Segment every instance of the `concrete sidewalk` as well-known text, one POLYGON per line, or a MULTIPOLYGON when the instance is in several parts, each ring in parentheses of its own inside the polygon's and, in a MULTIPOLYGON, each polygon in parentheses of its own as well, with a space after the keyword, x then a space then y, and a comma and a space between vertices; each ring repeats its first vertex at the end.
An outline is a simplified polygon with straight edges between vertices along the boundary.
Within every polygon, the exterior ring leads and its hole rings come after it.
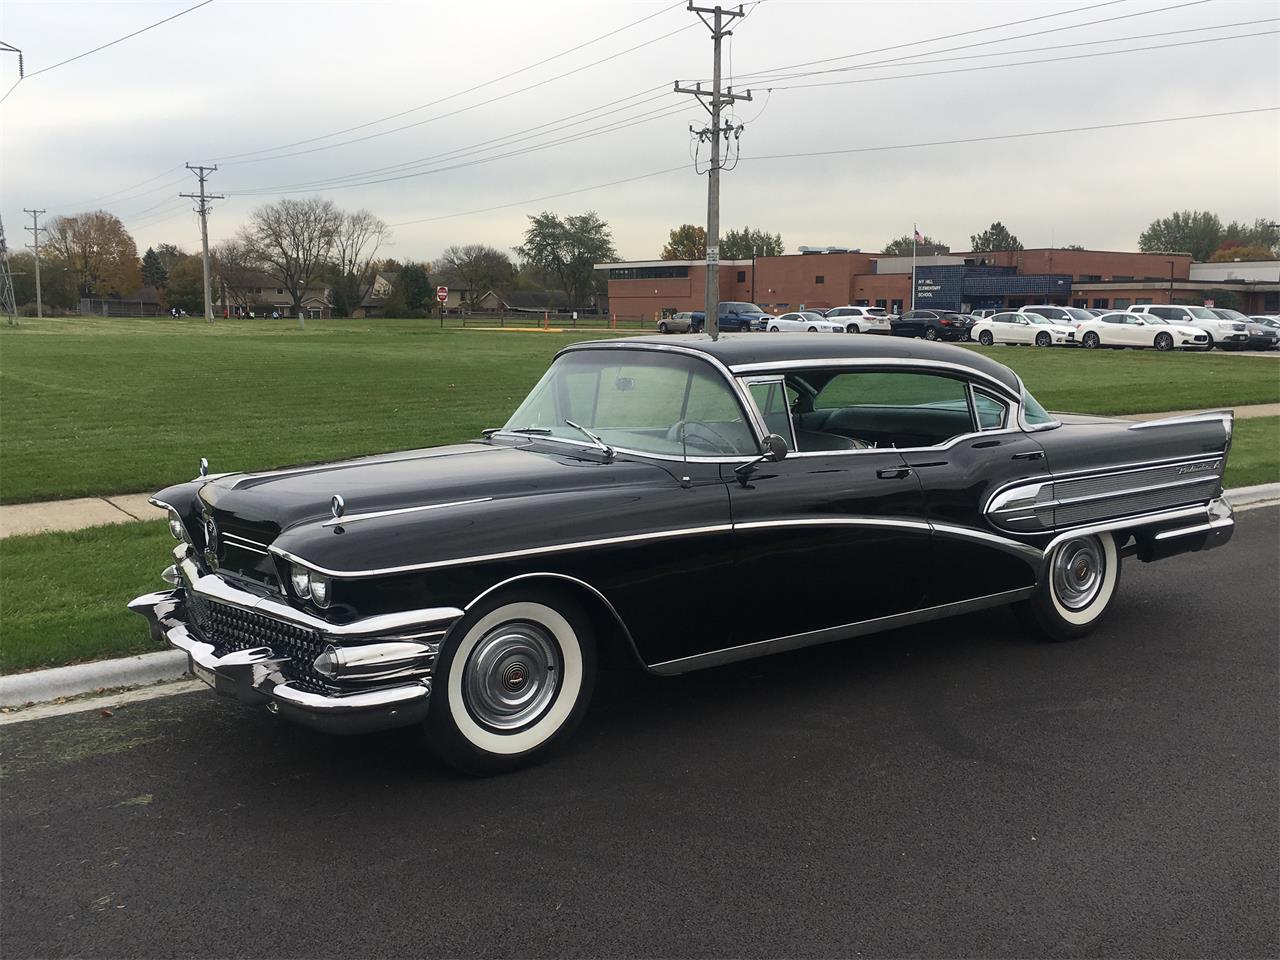
MULTIPOLYGON (((148 503, 148 494, 128 494, 114 496, 50 501, 24 504, 0 505, 0 539, 11 536, 62 531, 72 531, 100 525, 163 518, 163 512, 148 503)), ((1236 419, 1280 416, 1280 403, 1235 406, 1236 419)), ((1148 421, 1203 412, 1197 409, 1168 412, 1129 414, 1103 418, 1148 421)))

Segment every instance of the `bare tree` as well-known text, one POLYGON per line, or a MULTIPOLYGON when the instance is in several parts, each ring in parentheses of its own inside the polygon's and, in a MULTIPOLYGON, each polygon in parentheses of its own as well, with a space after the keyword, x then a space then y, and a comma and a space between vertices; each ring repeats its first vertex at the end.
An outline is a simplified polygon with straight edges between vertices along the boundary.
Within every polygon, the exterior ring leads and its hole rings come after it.
POLYGON ((356 212, 342 214, 341 223, 335 234, 332 255, 337 274, 335 304, 347 315, 360 305, 373 286, 377 272, 375 257, 379 248, 390 237, 386 223, 365 208, 356 212))
POLYGON ((240 231, 239 239, 246 244, 252 254, 290 295, 295 311, 300 312, 307 289, 328 260, 343 219, 341 213, 331 201, 318 197, 302 200, 287 199, 260 207, 251 214, 249 224, 240 231))
POLYGON ((226 305, 236 304, 246 311, 252 306, 256 298, 255 292, 259 285, 254 278, 261 275, 261 267, 254 259, 250 246, 241 240, 229 240, 216 245, 212 251, 212 264, 215 280, 226 305))
POLYGON ((508 256, 498 249, 482 244, 450 245, 433 265, 434 270, 446 281, 453 280, 468 291, 468 298, 473 306, 490 290, 509 284, 514 280, 515 268, 508 256))

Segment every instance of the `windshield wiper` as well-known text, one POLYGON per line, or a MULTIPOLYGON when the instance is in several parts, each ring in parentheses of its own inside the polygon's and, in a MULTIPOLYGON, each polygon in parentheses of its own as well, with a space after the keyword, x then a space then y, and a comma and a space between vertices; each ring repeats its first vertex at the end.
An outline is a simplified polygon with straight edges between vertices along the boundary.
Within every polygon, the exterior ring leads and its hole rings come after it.
POLYGON ((589 438, 593 443, 607 458, 612 459, 615 454, 613 448, 604 441, 596 434, 579 424, 566 418, 565 424, 579 431, 589 438))
POLYGON ((537 435, 550 435, 553 431, 549 428, 535 427, 501 428, 500 432, 509 433, 537 435))

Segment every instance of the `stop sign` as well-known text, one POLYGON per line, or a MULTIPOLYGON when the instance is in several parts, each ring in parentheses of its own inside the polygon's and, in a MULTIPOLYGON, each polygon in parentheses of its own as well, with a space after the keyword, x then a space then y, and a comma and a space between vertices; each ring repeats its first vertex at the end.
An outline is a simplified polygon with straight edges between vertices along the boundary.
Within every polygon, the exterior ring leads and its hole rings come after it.
POLYGON ((443 303, 447 301, 448 295, 448 286, 438 286, 436 292, 436 297, 439 302, 443 303))

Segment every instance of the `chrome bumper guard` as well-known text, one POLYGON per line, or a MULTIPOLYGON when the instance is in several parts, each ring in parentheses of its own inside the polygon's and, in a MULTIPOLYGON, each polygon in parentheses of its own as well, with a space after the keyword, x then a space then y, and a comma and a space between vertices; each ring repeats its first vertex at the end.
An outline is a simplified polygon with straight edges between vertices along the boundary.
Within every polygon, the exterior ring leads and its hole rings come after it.
POLYGON ((1234 532, 1233 508, 1226 497, 1220 497, 1211 501, 1199 516, 1188 518, 1192 521, 1178 526, 1164 527, 1149 535, 1140 535, 1137 539, 1136 551, 1139 558, 1145 562, 1161 559, 1181 553, 1213 549, 1223 545, 1230 540, 1234 532))
POLYGON ((179 547, 175 566, 166 571, 166 579, 182 584, 175 589, 142 595, 127 605, 146 619, 154 636, 187 653, 190 672, 219 692, 251 705, 265 705, 272 714, 330 733, 359 733, 410 725, 425 719, 432 687, 431 678, 421 675, 423 658, 432 659, 438 644, 421 642, 428 639, 438 641, 463 611, 445 607, 371 617, 336 626, 276 600, 238 589, 220 578, 201 574, 179 547), (289 658, 276 656, 269 646, 236 650, 217 657, 214 646, 203 637, 187 615, 187 592, 318 632, 339 651, 357 654, 353 661, 379 661, 379 669, 350 677, 350 682, 367 688, 337 693, 318 693, 303 688, 280 671, 289 658), (404 660, 405 669, 398 673, 395 667, 396 658, 404 660))

